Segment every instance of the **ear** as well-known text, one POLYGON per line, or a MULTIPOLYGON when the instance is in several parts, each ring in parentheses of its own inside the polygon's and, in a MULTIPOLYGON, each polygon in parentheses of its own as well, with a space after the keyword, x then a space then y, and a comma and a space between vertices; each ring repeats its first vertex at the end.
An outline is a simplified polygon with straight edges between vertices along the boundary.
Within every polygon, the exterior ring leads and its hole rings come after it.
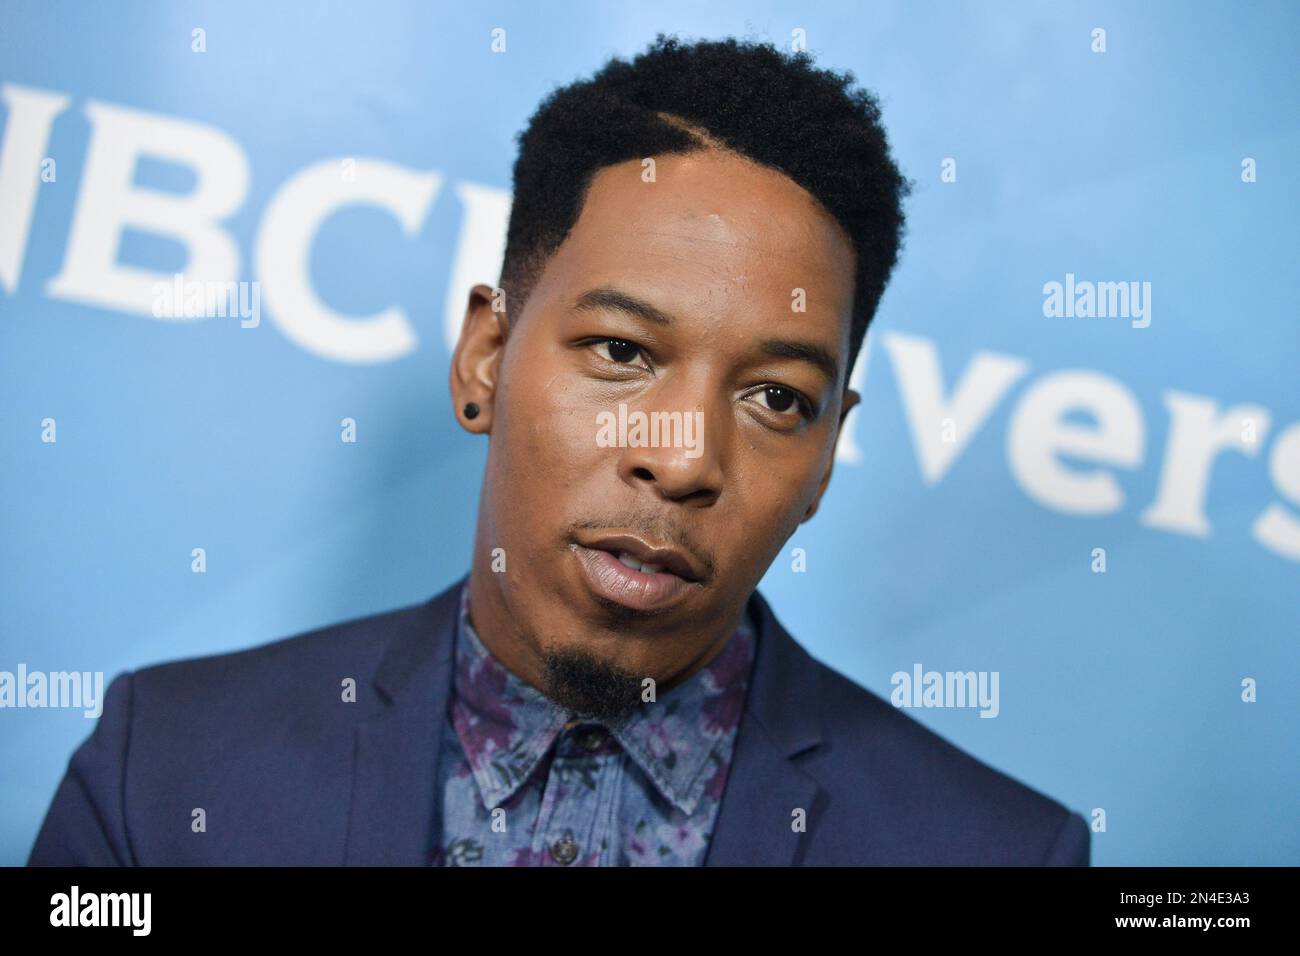
POLYGON ((502 356, 509 329, 509 318, 504 306, 504 293, 484 284, 478 284, 471 288, 459 338, 450 364, 450 388, 454 412, 463 428, 472 433, 491 433, 493 405, 502 356), (470 403, 477 405, 480 411, 473 419, 465 416, 465 406, 470 403))
POLYGON ((800 520, 801 524, 812 518, 815 514, 822 498, 830 482, 840 434, 842 433, 844 422, 848 414, 860 401, 860 395, 855 390, 848 388, 845 393, 837 427, 834 446, 816 494, 804 517, 800 520))

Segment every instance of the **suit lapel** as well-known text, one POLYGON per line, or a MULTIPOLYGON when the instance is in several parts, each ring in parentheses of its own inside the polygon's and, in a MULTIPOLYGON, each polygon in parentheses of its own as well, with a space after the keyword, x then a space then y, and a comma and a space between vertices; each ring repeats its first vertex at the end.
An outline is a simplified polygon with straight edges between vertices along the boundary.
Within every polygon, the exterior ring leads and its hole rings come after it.
POLYGON ((435 792, 441 736, 452 679, 454 630, 462 579, 407 616, 402 617, 375 674, 373 685, 378 709, 356 728, 354 768, 345 860, 351 866, 428 866, 436 843, 440 795, 435 792))
POLYGON ((733 758, 705 866, 786 866, 800 862, 799 852, 806 835, 792 826, 800 809, 810 828, 820 788, 815 780, 796 766, 791 758, 821 744, 822 734, 816 664, 782 627, 761 595, 755 591, 751 598, 759 625, 756 658, 733 758))
MULTIPOLYGON (((441 794, 435 792, 442 730, 452 682, 454 631, 462 579, 399 621, 374 677, 377 709, 356 728, 354 768, 345 860, 351 866, 428 866, 438 837, 441 794)), ((794 764, 793 757, 819 745, 822 735, 816 664, 785 630, 757 591, 750 597, 758 627, 756 657, 731 767, 706 860, 706 866, 785 866, 798 862, 803 834, 791 827, 795 811, 802 809, 811 823, 819 784, 794 764)))

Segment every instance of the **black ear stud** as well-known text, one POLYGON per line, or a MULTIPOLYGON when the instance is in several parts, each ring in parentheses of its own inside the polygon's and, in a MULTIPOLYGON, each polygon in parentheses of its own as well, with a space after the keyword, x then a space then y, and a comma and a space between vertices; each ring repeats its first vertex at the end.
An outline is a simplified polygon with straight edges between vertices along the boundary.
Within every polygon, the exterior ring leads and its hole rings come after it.
POLYGON ((480 411, 479 407, 476 403, 470 402, 465 405, 463 411, 466 418, 471 420, 477 417, 480 411))

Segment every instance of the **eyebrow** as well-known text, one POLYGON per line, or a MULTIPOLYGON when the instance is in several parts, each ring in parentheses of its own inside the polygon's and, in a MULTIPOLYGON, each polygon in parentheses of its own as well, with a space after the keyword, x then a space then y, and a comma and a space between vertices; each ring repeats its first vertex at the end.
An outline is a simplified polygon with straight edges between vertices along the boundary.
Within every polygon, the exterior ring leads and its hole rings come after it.
POLYGON ((807 362, 823 372, 829 381, 834 382, 838 377, 838 363, 833 355, 821 345, 809 342, 769 339, 760 343, 760 350, 769 357, 792 359, 807 362))
MULTIPOLYGON (((613 286, 601 286, 585 292, 577 298, 573 306, 575 311, 615 311, 665 327, 673 325, 673 317, 647 302, 613 286)), ((813 342, 778 339, 767 339, 760 343, 759 349, 765 356, 801 361, 812 365, 833 382, 837 380, 839 367, 835 356, 823 346, 813 342)))
POLYGON ((579 296, 574 305, 575 311, 600 311, 609 310, 622 312, 636 318, 640 318, 661 326, 671 326, 673 322, 672 317, 656 307, 621 290, 608 286, 602 286, 588 291, 579 296))

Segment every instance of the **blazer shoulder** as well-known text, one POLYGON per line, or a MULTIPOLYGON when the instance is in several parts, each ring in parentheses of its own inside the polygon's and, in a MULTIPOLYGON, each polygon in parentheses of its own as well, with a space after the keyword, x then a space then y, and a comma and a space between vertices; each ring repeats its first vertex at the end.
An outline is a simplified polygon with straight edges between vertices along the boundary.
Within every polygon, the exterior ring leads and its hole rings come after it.
POLYGON ((307 864, 331 863, 342 858, 342 835, 346 830, 355 727, 373 711, 373 678, 379 662, 400 637, 409 648, 434 639, 426 602, 315 629, 238 651, 169 661, 118 674, 110 684, 96 729, 74 754, 45 819, 29 860, 32 864, 165 864, 221 865, 275 859, 287 853, 307 864), (221 826, 222 839, 195 838, 190 826, 198 808, 221 826), (355 696, 346 693, 348 679, 355 680, 355 696))
POLYGON ((833 793, 842 794, 844 804, 866 807, 874 833, 904 856, 926 863, 1050 865, 1088 865, 1090 835, 1085 819, 1059 801, 970 754, 880 696, 813 658, 818 677, 825 738, 814 767, 833 793))
POLYGON ((365 691, 393 637, 410 630, 427 601, 315 628, 239 650, 166 661, 138 668, 133 675, 136 707, 145 709, 181 707, 192 714, 211 704, 214 712, 228 716, 233 701, 257 710, 290 707, 296 711, 316 697, 323 703, 338 701, 343 680, 354 679, 359 694, 365 691))

